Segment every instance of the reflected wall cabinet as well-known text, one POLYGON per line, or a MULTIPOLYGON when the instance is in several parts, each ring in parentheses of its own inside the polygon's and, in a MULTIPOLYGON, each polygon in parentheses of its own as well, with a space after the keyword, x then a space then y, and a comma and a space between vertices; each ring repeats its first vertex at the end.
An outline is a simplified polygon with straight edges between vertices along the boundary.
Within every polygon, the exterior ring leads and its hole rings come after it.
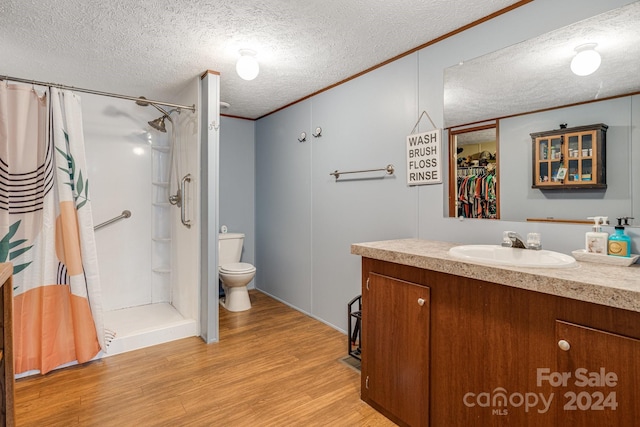
POLYGON ((533 147, 533 177, 532 188, 547 189, 577 189, 581 188, 596 189, 606 189, 606 133, 608 126, 601 123, 592 125, 561 129, 530 134, 532 139, 533 147))

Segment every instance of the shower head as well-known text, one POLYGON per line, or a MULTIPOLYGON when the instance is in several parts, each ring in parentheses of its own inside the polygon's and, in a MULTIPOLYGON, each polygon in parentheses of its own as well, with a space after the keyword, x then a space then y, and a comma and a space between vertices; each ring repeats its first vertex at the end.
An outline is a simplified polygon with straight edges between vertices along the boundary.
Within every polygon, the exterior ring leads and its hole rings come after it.
POLYGON ((153 128, 161 132, 162 132, 166 133, 165 118, 165 117, 169 117, 167 116, 163 116, 159 118, 148 122, 149 125, 153 128))
POLYGON ((170 114, 174 111, 180 112, 180 109, 176 109, 168 111, 153 103, 148 102, 144 96, 140 96, 136 102, 137 105, 142 106, 147 106, 151 105, 161 112, 163 116, 157 119, 147 122, 151 127, 161 132, 166 132, 165 118, 169 120, 169 122, 173 123, 170 114))

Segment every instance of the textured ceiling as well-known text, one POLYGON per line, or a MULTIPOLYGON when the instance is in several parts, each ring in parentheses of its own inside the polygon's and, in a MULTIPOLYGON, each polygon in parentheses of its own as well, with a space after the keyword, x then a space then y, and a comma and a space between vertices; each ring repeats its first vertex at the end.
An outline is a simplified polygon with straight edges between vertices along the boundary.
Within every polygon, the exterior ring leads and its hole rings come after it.
POLYGON ((0 5, 0 74, 134 96, 143 95, 151 99, 172 102, 192 79, 208 69, 221 72, 221 99, 232 105, 223 113, 248 118, 256 118, 329 86, 517 2, 517 0, 435 0, 217 0, 1 0, 0 5), (235 72, 235 63, 242 48, 255 49, 261 68, 259 77, 249 82, 240 79, 235 72))
POLYGON ((448 127, 526 112, 640 92, 640 0, 622 7, 609 11, 446 69, 444 73, 445 126, 448 127), (601 56, 602 62, 597 71, 588 76, 575 76, 570 69, 570 64, 576 52, 575 48, 587 43, 597 43, 595 49, 601 56))

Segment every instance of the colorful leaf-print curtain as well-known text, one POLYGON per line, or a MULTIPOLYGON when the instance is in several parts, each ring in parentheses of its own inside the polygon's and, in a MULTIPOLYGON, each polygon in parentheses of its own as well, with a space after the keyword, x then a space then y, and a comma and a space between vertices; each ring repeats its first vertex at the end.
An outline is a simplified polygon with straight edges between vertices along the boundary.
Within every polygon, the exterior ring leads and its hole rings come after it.
POLYGON ((61 365, 75 361, 81 363, 91 360, 104 345, 99 281, 84 146, 80 99, 71 92, 52 88, 49 93, 40 94, 30 86, 2 83, 0 87, 0 262, 12 262, 14 267, 14 352, 16 373, 38 370, 43 374, 61 365))

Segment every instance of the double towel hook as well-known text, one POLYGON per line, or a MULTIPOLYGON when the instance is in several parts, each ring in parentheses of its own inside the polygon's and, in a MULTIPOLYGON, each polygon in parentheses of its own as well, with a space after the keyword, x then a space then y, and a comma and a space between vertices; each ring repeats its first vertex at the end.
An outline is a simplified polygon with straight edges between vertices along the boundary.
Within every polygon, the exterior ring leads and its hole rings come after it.
MULTIPOLYGON (((317 138, 322 136, 322 128, 320 127, 316 127, 315 131, 312 134, 313 137, 317 138)), ((305 142, 306 142, 307 135, 305 131, 301 132, 298 138, 297 139, 300 143, 305 142)))

